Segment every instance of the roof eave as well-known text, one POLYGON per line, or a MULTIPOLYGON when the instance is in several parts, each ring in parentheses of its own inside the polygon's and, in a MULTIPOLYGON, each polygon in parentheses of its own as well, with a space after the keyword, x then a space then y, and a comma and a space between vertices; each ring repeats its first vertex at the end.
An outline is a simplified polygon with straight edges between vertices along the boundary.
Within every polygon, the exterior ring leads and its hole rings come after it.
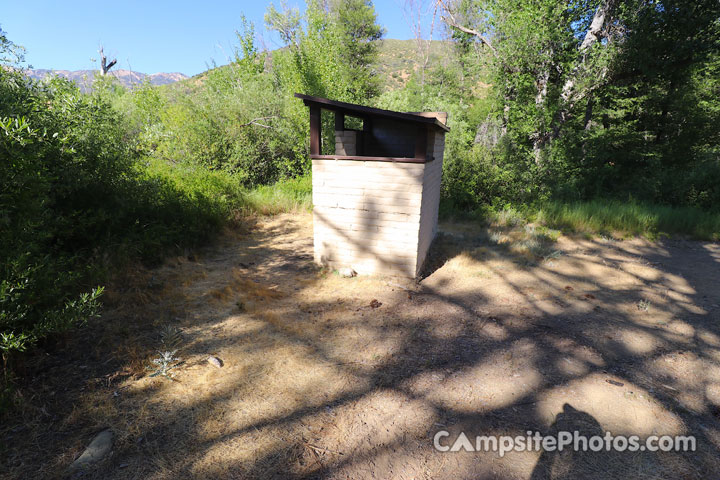
POLYGON ((450 130, 448 126, 443 123, 435 117, 426 117, 410 113, 398 112, 359 105, 327 99, 320 97, 315 97, 298 93, 295 93, 295 97, 303 100, 306 106, 313 104, 317 105, 326 110, 338 110, 348 112, 354 112, 359 114, 359 116, 379 116, 387 118, 425 124, 444 130, 446 132, 450 130))

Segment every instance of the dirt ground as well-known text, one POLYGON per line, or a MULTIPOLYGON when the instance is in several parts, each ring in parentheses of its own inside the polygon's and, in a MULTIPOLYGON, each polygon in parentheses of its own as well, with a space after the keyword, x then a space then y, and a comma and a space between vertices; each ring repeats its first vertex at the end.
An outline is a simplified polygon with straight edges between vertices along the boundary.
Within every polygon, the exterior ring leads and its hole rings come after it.
POLYGON ((159 269, 127 271, 107 293, 105 313, 74 338, 40 355, 36 363, 26 366, 33 378, 19 389, 23 399, 17 416, 0 428, 0 475, 4 478, 176 479, 181 478, 264 479, 529 479, 640 478, 695 479, 718 478, 720 454, 720 245, 679 240, 660 241, 560 238, 543 256, 533 255, 514 244, 512 232, 491 231, 473 224, 443 224, 422 282, 393 278, 345 278, 312 265, 312 217, 301 213, 260 220, 250 234, 228 233, 219 243, 198 254, 170 259, 159 269), (574 429, 586 435, 695 435, 696 452, 511 452, 502 457, 493 452, 437 452, 432 437, 441 430, 469 435, 524 435, 529 430, 547 433, 574 429), (97 433, 108 427, 116 434, 112 455, 94 468, 69 474, 66 469, 97 433), (174 349, 183 363, 171 371, 173 378, 151 377, 149 367, 160 351, 174 349), (224 362, 220 369, 207 362, 209 354, 224 362))

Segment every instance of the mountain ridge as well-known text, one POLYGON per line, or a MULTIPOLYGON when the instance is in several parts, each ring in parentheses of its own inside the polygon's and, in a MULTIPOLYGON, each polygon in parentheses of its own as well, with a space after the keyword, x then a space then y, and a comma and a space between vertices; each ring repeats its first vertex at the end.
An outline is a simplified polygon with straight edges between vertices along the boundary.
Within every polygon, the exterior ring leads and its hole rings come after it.
MULTIPOLYGON (((150 74, 124 69, 111 70, 108 75, 117 79, 121 85, 131 88, 142 83, 147 80, 153 85, 166 85, 189 78, 188 76, 179 72, 161 72, 150 74)), ((43 79, 50 75, 56 75, 75 82, 83 91, 87 91, 91 89, 98 73, 98 70, 77 70, 47 69, 26 69, 25 72, 29 77, 39 80, 43 79)))
MULTIPOLYGON (((433 40, 429 42, 419 42, 415 40, 383 39, 378 42, 379 46, 378 57, 373 66, 381 77, 386 88, 391 90, 402 87, 411 76, 415 72, 420 68, 423 62, 422 55, 427 55, 426 61, 429 65, 445 61, 447 48, 452 48, 448 42, 441 40, 433 40)), ((212 69, 190 76, 177 72, 161 72, 150 74, 122 69, 111 70, 108 74, 118 79, 119 83, 127 88, 132 88, 148 79, 153 86, 167 85, 190 79, 201 79, 212 69)), ((91 91, 98 70, 27 69, 28 76, 37 79, 42 79, 53 73, 73 81, 85 92, 91 91)), ((227 68, 226 64, 214 68, 227 68)), ((282 47, 269 53, 288 47, 282 47)))

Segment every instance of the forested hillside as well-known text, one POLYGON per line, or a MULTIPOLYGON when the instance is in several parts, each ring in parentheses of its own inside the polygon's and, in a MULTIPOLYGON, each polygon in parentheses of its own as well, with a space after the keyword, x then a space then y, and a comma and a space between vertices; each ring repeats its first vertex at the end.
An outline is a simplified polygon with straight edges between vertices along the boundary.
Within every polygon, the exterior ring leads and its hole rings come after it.
MULTIPOLYGON (((10 69, 0 68, 0 332, 5 388, 11 390, 11 365, 18 355, 98 313, 103 285, 115 266, 137 261, 153 264, 170 253, 205 243, 224 226, 242 224, 247 216, 309 207, 308 115, 296 92, 400 111, 449 111, 441 205, 445 215, 489 216, 501 211, 565 229, 650 235, 676 233, 706 239, 720 239, 720 7, 716 0, 585 0, 578 2, 507 0, 462 0, 437 3, 437 20, 445 39, 434 42, 384 40, 371 0, 312 1, 305 10, 268 8, 265 26, 278 33, 287 47, 271 52, 258 49, 254 24, 239 22, 235 59, 228 65, 170 86, 143 85, 129 90, 110 77, 96 79, 94 91, 84 95, 72 84, 59 78, 38 82, 10 69)), ((21 65, 22 50, 0 32, 0 57, 6 65, 21 65)), ((323 116, 324 133, 332 136, 332 118, 323 116)))
POLYGON ((430 66, 436 69, 447 66, 452 58, 454 46, 452 42, 440 40, 406 40, 384 39, 379 42, 377 59, 373 64, 373 68, 379 75, 383 83, 383 90, 393 90, 404 87, 406 83, 430 66))

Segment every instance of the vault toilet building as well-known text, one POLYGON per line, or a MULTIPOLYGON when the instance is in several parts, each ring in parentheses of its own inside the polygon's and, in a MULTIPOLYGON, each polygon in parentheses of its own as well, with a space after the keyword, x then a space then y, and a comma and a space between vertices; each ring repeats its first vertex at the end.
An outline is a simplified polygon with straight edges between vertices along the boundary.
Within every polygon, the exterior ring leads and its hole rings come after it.
POLYGON ((436 233, 445 135, 447 114, 435 112, 413 113, 394 112, 304 95, 296 94, 310 109, 310 155, 312 162, 313 192, 314 254, 317 263, 334 268, 350 267, 360 274, 389 274, 414 277, 419 274, 431 243, 436 233), (335 136, 334 154, 322 146, 321 109, 334 112, 335 136), (346 124, 363 125, 357 129, 346 128, 346 124))

